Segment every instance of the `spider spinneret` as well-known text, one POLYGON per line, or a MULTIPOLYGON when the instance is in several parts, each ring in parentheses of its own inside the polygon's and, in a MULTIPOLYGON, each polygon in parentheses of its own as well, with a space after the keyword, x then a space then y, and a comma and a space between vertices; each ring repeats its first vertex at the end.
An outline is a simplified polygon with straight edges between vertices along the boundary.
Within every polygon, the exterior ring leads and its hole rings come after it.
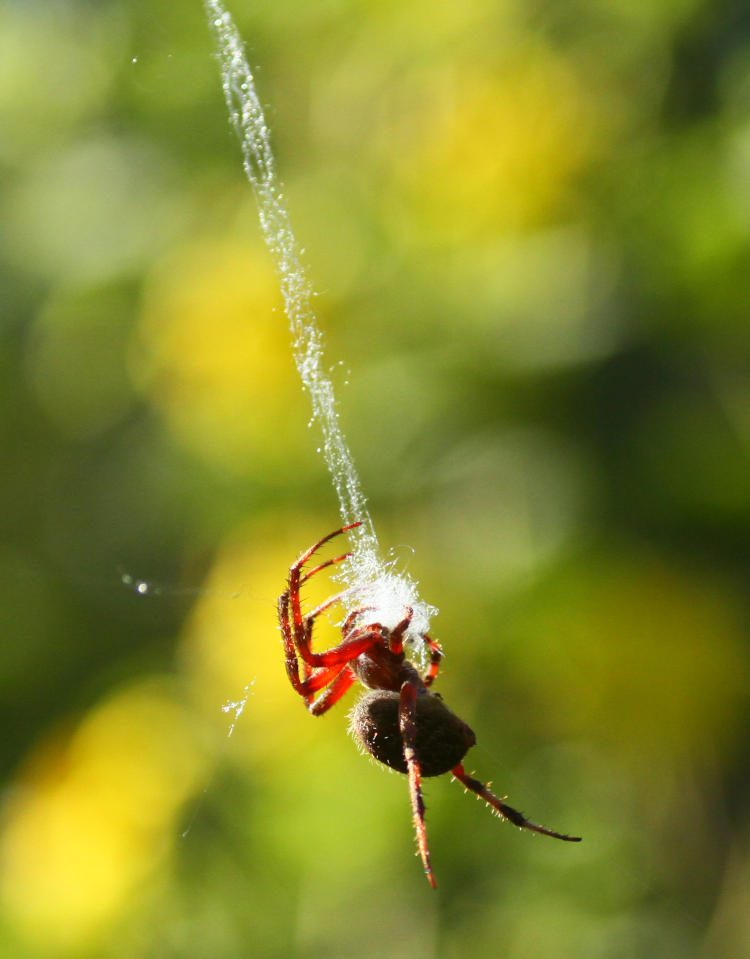
POLYGON ((303 567, 324 544, 361 523, 349 524, 327 535, 307 550, 290 566, 288 588, 279 596, 278 605, 287 676, 312 715, 321 715, 333 706, 357 680, 369 691, 356 704, 351 715, 351 730, 363 748, 378 761, 408 776, 411 806, 419 853, 430 885, 436 887, 427 843, 421 782, 422 777, 438 776, 450 771, 455 779, 484 800, 499 816, 522 828, 565 841, 578 842, 581 838, 561 834, 534 823, 492 793, 486 785, 466 773, 461 761, 477 740, 470 727, 446 707, 440 696, 429 689, 438 673, 442 654, 439 644, 423 633, 420 637, 429 653, 429 665, 422 675, 406 657, 403 644, 414 613, 408 606, 401 621, 391 628, 366 621, 368 606, 352 611, 341 626, 342 643, 322 652, 312 652, 313 627, 318 616, 343 599, 339 592, 305 615, 302 611, 300 589, 315 574, 348 558, 349 552, 324 561, 305 572, 303 567))

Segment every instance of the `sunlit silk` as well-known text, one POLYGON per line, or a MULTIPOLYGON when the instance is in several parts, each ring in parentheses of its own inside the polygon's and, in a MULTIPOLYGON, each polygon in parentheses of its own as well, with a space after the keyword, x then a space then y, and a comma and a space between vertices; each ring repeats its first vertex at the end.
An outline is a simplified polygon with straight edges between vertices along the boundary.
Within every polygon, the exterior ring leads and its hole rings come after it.
POLYGON ((415 583, 406 575, 397 573, 380 558, 378 541, 350 450, 340 425, 332 382, 323 369, 322 336, 311 305, 314 292, 300 258, 300 248, 294 235, 276 171, 270 140, 270 135, 241 39, 228 12, 219 0, 205 0, 206 13, 216 43, 224 93, 230 118, 241 143, 244 169, 255 193, 262 233, 275 265, 291 330, 293 355, 304 388, 310 396, 314 418, 320 425, 323 435, 322 451, 338 498, 343 526, 358 521, 362 524, 350 532, 352 555, 341 576, 349 588, 344 604, 350 609, 363 603, 375 608, 377 620, 385 625, 394 624, 402 618, 405 605, 415 610, 411 634, 427 632, 430 616, 437 612, 419 599, 415 583))

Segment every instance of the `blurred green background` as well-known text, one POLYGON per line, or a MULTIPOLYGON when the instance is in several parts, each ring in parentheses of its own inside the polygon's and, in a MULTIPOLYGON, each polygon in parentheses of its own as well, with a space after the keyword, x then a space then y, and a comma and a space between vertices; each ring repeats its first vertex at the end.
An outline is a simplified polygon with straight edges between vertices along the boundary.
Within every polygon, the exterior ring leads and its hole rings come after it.
POLYGON ((445 778, 427 781, 428 831, 439 890, 429 889, 416 858, 405 780, 363 760, 347 735, 347 704, 314 721, 286 683, 273 608, 289 564, 302 548, 338 525, 336 506, 292 363, 277 288, 221 93, 201 3, 7 0, 0 10, 1 537, 0 570, 3 801, 0 825, 0 954, 14 959, 184 957, 655 957, 743 957, 750 954, 750 839, 747 591, 750 555, 750 14, 743 3, 700 0, 235 1, 230 8, 251 50, 293 221, 309 263, 342 416, 384 548, 420 581, 423 598, 441 608, 432 630, 447 652, 438 688, 479 737, 466 765, 536 820, 585 838, 577 847, 517 832, 445 778), (245 697, 251 694, 232 734, 222 704, 245 697))

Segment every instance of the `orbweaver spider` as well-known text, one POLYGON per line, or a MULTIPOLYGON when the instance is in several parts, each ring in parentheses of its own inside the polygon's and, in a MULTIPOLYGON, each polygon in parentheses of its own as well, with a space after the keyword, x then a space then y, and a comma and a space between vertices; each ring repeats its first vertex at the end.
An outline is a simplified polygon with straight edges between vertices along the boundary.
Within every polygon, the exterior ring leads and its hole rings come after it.
POLYGON ((446 707, 439 695, 429 690, 438 672, 442 654, 439 645, 427 635, 420 636, 430 653, 429 666, 423 676, 406 657, 402 644, 414 613, 407 606, 403 618, 393 629, 362 619, 368 608, 353 610, 342 624, 342 643, 326 651, 312 652, 312 630, 318 616, 342 599, 342 593, 333 596, 304 616, 301 609, 300 588, 315 574, 350 557, 348 553, 326 560, 305 573, 304 566, 325 543, 361 523, 354 523, 332 532, 307 550, 290 567, 288 587, 278 599, 278 610, 285 654, 286 671, 294 690, 302 696, 311 715, 321 716, 343 696, 356 680, 369 690, 357 703, 351 715, 351 730, 366 751, 377 760, 408 776, 410 800, 418 847, 428 881, 435 888, 425 827, 421 779, 449 772, 468 789, 484 800, 499 816, 522 828, 565 841, 578 842, 581 838, 561 834, 531 822, 492 793, 486 785, 466 773, 461 761, 476 741, 472 729, 446 707))

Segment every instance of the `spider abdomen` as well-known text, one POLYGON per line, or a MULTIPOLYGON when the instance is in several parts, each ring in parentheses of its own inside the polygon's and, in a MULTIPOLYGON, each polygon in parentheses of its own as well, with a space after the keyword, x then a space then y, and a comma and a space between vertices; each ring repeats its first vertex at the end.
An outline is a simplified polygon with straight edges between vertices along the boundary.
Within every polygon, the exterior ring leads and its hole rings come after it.
MULTIPOLYGON (((423 691, 416 699, 416 755, 424 777, 442 775, 460 764, 467 751, 475 744, 475 735, 469 726, 447 708, 439 696, 423 691)), ((365 750, 377 760, 402 773, 408 773, 403 751, 403 743, 399 725, 399 693, 388 690, 374 690, 359 700, 352 711, 350 729, 365 750)))

